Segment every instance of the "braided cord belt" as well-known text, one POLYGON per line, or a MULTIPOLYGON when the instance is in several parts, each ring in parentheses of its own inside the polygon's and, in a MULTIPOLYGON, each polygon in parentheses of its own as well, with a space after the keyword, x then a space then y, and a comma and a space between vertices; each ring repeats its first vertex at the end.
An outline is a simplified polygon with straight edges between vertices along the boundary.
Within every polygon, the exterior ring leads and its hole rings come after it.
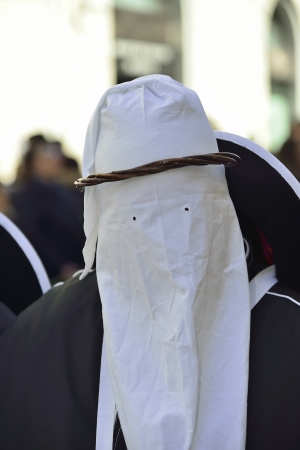
POLYGON ((213 153, 204 155, 195 155, 178 158, 165 159, 156 161, 127 170, 114 171, 110 173, 101 174, 101 173, 89 175, 87 178, 79 178, 74 184, 78 189, 83 191, 85 187, 93 186, 108 182, 122 181, 122 180, 154 174, 170 170, 188 166, 220 165, 222 164, 227 167, 236 166, 240 161, 240 157, 232 153, 226 152, 221 152, 217 153, 213 153))

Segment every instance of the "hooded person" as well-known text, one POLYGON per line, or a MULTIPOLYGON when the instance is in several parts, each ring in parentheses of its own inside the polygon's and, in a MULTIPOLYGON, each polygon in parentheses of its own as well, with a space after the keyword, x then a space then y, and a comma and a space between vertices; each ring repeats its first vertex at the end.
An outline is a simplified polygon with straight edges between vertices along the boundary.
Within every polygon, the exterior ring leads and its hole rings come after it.
POLYGON ((300 184, 290 171, 270 153, 250 140, 224 132, 215 132, 220 152, 230 151, 240 156, 239 171, 234 167, 227 171, 226 176, 231 197, 240 220, 242 231, 249 244, 248 269, 250 280, 251 320, 247 422, 247 431, 246 450, 266 450, 296 450, 300 448, 300 390, 299 386, 300 368, 300 268, 299 260, 300 248, 300 184), (260 239, 261 246, 257 245, 260 239))
MULTIPOLYGON (((87 244, 85 248, 86 268, 83 280, 76 275, 63 285, 51 289, 37 302, 22 313, 0 339, 0 385, 7 388, 0 390, 0 448, 18 450, 25 447, 33 450, 114 448, 118 450, 146 448, 159 440, 160 448, 186 448, 245 449, 249 322, 249 286, 245 279, 245 256, 241 256, 243 245, 234 210, 228 195, 223 168, 219 166, 187 167, 140 178, 104 184, 85 190, 87 244), (90 270, 97 240, 97 271, 90 270), (115 423, 113 448, 111 443, 116 406, 120 418, 115 423)), ((272 218, 280 219, 280 205, 286 215, 293 206, 297 218, 300 195, 290 174, 283 174, 281 163, 273 164, 274 157, 250 141, 231 135, 217 135, 219 150, 239 154, 242 160, 238 167, 226 169, 229 191, 245 232, 245 248, 251 277, 264 268, 250 283, 252 314, 246 448, 252 450, 299 449, 300 392, 299 385, 300 361, 297 357, 300 311, 296 303, 300 296, 283 276, 285 264, 276 260, 283 255, 275 249, 283 235, 271 230, 272 218), (279 282, 265 254, 255 221, 273 247, 279 282)), ((101 100, 92 118, 87 134, 84 162, 84 174, 130 168, 162 158, 217 152, 216 142, 196 94, 167 77, 156 76, 143 78, 110 89, 101 100), (110 120, 111 114, 123 123, 122 127, 110 120), (108 139, 107 132, 116 138, 116 147, 108 139), (166 101, 171 108, 160 108, 166 101), (160 133, 162 123, 167 134, 160 133), (152 145, 145 145, 153 135, 152 145), (186 124, 181 128, 179 117, 186 124)), ((294 256, 299 246, 288 216, 280 228, 295 245, 294 256)))
MULTIPOLYGON (((83 277, 93 264, 97 238, 96 270, 103 311, 104 343, 99 395, 97 449, 111 449, 115 406, 118 413, 127 446, 131 450, 146 449, 241 449, 245 443, 250 309, 248 279, 242 237, 233 205, 229 195, 223 165, 208 165, 204 167, 183 167, 165 172, 86 188, 85 199, 85 230, 87 238, 84 252, 86 267, 83 277), (135 361, 129 364, 133 354, 135 361)), ((216 153, 218 149, 214 135, 197 94, 169 77, 155 75, 137 79, 112 88, 102 97, 90 122, 83 160, 84 175, 122 171, 158 160, 216 153)))
POLYGON ((0 304, 0 334, 12 323, 17 315, 47 291, 51 286, 44 267, 40 259, 35 250, 24 235, 12 221, 0 212, 0 247, 1 251, 0 264, 1 279, 0 284, 1 291, 0 304))

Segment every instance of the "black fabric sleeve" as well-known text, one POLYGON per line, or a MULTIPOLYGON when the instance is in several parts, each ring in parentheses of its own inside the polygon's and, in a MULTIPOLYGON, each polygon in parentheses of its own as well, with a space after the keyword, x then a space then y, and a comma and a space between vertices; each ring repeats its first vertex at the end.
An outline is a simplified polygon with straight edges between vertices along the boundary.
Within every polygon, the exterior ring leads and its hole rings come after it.
MULTIPOLYGON (((283 297, 266 294, 254 308, 252 312, 250 343, 250 358, 248 400, 247 435, 246 450, 300 450, 300 444, 300 306, 283 297)), ((289 296, 300 303, 300 294, 281 283, 277 283, 270 291, 289 296)))
POLYGON ((8 327, 15 321, 16 317, 16 315, 4 304, 0 301, 0 337, 8 327))
POLYGON ((61 286, 53 288, 40 299, 19 315, 14 323, 5 331, 0 340, 0 450, 94 450, 95 446, 99 377, 103 332, 101 307, 95 271, 81 281, 77 278, 73 278, 61 286))

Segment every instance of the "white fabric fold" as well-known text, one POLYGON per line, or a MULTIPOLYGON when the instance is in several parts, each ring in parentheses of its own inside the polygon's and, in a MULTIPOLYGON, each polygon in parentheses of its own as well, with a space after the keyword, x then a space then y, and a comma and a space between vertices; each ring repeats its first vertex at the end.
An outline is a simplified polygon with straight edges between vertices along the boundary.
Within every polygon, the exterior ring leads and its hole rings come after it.
POLYGON ((104 337, 102 347, 99 393, 98 403, 102 406, 98 408, 97 419, 96 444, 96 449, 100 450, 112 450, 113 440, 113 431, 116 413, 114 397, 109 373, 106 350, 105 339, 104 337))
MULTIPOLYGON (((94 255, 97 238, 96 270, 102 305, 108 367, 114 398, 128 450, 243 450, 245 445, 250 309, 248 278, 242 238, 233 205, 229 196, 223 166, 207 166, 183 168, 162 173, 86 189, 85 226, 87 237, 85 256, 88 268, 94 255)), ((133 167, 159 159, 218 152, 216 141, 197 94, 168 77, 156 75, 142 78, 112 88, 103 96, 89 126, 84 162, 85 174, 93 167, 97 172, 108 172, 133 167)), ((104 450, 99 435, 97 450, 104 450)), ((104 408, 100 398, 98 409, 104 408)))
MULTIPOLYGON (((95 253, 98 231, 99 210, 99 206, 97 198, 97 193, 95 189, 86 189, 84 197, 84 230, 86 238, 86 242, 83 250, 83 254, 85 263, 85 268, 80 278, 81 280, 86 276, 93 265, 95 257, 95 253)), ((99 116, 101 107, 105 97, 103 97, 100 101, 91 119, 92 126, 89 126, 86 135, 83 160, 83 177, 86 177, 91 174, 95 174, 95 152, 99 130, 99 116)))
POLYGON ((85 263, 85 267, 80 279, 83 279, 88 273, 91 269, 93 265, 95 257, 95 252, 98 234, 99 216, 99 205, 97 197, 97 193, 96 189, 87 189, 84 196, 84 211, 89 211, 88 218, 86 219, 87 214, 85 213, 84 227, 84 231, 86 236, 86 241, 85 245, 83 249, 83 255, 85 263))

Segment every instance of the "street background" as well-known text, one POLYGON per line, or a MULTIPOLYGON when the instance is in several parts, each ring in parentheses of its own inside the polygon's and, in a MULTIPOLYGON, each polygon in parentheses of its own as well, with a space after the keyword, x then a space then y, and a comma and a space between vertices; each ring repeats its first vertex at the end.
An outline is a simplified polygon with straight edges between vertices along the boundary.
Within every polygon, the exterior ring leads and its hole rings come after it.
POLYGON ((4 183, 12 183, 27 137, 41 132, 49 139, 62 142, 66 153, 79 161, 82 155, 85 133, 89 119, 102 93, 113 84, 151 73, 166 73, 197 91, 214 128, 247 136, 275 153, 289 136, 291 123, 299 120, 300 110, 299 70, 300 65, 299 34, 300 0, 181 0, 0 0, 0 123, 0 180, 4 183))

